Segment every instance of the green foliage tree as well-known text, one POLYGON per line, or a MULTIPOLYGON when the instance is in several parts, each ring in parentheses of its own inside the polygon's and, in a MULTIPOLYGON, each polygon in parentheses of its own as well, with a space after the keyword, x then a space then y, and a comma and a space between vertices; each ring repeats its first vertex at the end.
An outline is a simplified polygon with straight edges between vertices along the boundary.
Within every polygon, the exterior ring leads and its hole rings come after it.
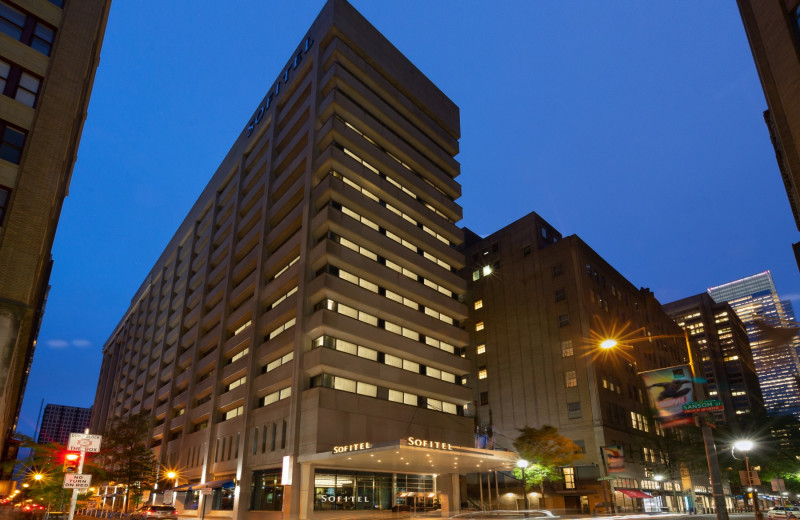
MULTIPOLYGON (((520 456, 531 464, 524 471, 527 485, 541 485, 546 481, 560 480, 562 476, 559 467, 569 465, 581 456, 581 449, 572 441, 560 435, 556 427, 549 425, 545 425, 540 428, 526 426, 520 430, 520 435, 514 440, 513 445, 520 456)), ((518 468, 513 471, 515 478, 522 479, 522 470, 518 468)))
POLYGON ((151 419, 148 413, 140 413, 122 418, 113 419, 109 422, 103 437, 100 461, 105 473, 105 478, 125 487, 126 491, 125 512, 130 508, 132 499, 137 504, 145 490, 154 485, 156 461, 148 445, 151 419))

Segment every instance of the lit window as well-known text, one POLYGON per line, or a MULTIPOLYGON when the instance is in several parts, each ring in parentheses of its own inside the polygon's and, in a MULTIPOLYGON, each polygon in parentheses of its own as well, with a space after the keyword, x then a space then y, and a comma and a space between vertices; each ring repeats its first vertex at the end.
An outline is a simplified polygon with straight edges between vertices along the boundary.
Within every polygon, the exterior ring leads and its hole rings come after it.
POLYGON ((576 387, 577 385, 577 378, 576 371, 567 371, 565 374, 566 383, 566 387, 576 387))
POLYGON ((484 354, 486 350, 485 345, 486 344, 481 344, 476 347, 476 354, 481 355, 479 354, 484 354))
POLYGON ((573 467, 565 467, 562 468, 564 480, 564 487, 567 489, 575 489, 576 484, 575 479, 575 471, 573 467))
POLYGON ((492 272, 492 267, 487 265, 482 268, 482 274, 483 276, 487 276, 491 274, 492 272))
POLYGON ((473 276, 472 277, 473 281, 477 281, 480 277, 480 272, 481 271, 477 270, 473 272, 473 276))
POLYGON ((485 326, 483 321, 482 321, 475 323, 475 331, 480 331, 484 330, 485 326))
POLYGON ((562 357, 569 357, 573 355, 574 353, 573 349, 572 340, 564 340, 566 341, 562 341, 561 345, 562 351, 562 357))
POLYGON ((485 366, 479 368, 478 373, 478 379, 486 379, 488 376, 487 370, 485 366))
POLYGON ((483 303, 482 299, 481 299, 474 301, 474 309, 477 310, 482 308, 483 307, 483 303))

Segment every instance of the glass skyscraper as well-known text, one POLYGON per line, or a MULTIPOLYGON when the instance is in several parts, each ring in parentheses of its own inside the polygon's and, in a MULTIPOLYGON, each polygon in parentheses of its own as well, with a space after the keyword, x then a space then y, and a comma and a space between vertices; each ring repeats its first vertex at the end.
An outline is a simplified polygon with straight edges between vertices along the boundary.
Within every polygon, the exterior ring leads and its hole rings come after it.
POLYGON ((797 335, 792 306, 780 300, 770 272, 764 272, 714 287, 709 288, 708 292, 716 302, 728 302, 746 326, 749 339, 767 413, 771 415, 794 415, 800 418, 800 393, 798 385, 800 340, 797 335))

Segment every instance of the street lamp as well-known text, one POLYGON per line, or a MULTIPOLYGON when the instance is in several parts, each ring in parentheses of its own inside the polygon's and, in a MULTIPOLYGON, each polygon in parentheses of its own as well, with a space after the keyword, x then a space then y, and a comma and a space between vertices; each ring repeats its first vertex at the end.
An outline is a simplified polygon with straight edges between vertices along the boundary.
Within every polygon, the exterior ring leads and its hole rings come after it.
POLYGON ((166 474, 167 478, 171 480, 174 480, 174 487, 177 488, 178 486, 178 477, 177 472, 173 471, 168 471, 166 474))
MULTIPOLYGON (((707 421, 703 417, 698 417, 700 424, 706 455, 716 513, 717 520, 729 520, 725 502, 724 491, 722 485, 721 475, 711 428, 707 421)), ((692 357, 691 348, 687 332, 683 329, 683 334, 689 362, 689 366, 692 378, 692 382, 696 381, 696 375, 692 357)), ((605 350, 610 350, 620 345, 616 339, 612 338, 607 338, 599 342, 599 346, 605 350)), ((699 399, 705 397, 700 394, 699 399)), ((763 520, 761 517, 756 520, 763 520)), ((697 393, 702 393, 702 389, 697 393)))
POLYGON ((733 454, 734 449, 744 452, 748 485, 748 491, 752 491, 753 504, 756 520, 763 520, 763 515, 760 510, 757 493, 753 485, 752 476, 749 464, 749 457, 748 452, 753 448, 754 444, 752 441, 743 439, 734 443, 731 453, 733 454))
POLYGON ((525 471, 530 462, 524 459, 519 459, 517 462, 517 466, 521 469, 522 473, 523 487, 523 495, 525 502, 525 508, 529 509, 527 493, 527 484, 526 475, 525 471))

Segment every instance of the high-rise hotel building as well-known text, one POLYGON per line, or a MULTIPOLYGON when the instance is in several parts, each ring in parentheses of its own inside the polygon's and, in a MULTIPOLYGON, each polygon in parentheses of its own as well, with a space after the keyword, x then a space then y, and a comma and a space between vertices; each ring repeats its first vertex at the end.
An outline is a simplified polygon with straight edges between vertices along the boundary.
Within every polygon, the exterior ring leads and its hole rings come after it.
POLYGON ((441 508, 444 515, 460 505, 458 473, 508 466, 512 456, 472 448, 473 419, 468 417, 473 391, 463 384, 471 366, 463 354, 469 335, 459 326, 468 313, 461 299, 466 286, 458 271, 464 267, 459 207, 458 108, 387 40, 344 0, 329 0, 291 56, 157 262, 104 347, 102 368, 94 407, 93 430, 99 434, 110 419, 143 412, 153 417, 152 442, 162 473, 170 468, 178 471, 178 486, 155 500, 175 500, 184 513, 198 507, 235 518, 272 514, 303 518, 333 514, 375 514, 375 510, 441 508), (206 501, 200 489, 213 489, 206 501))
POLYGON ((6 456, 6 444, 15 427, 44 309, 52 263, 50 253, 63 201, 67 194, 96 69, 111 0, 0 0, 0 154, 0 451, 6 456))

